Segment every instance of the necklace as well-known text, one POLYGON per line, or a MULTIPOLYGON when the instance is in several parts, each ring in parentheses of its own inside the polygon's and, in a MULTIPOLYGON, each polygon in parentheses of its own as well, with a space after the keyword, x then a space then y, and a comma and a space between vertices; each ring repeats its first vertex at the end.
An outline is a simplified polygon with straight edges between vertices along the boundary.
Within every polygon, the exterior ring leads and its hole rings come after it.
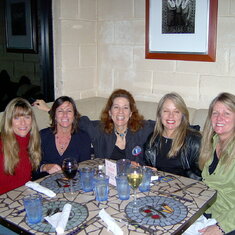
POLYGON ((71 135, 70 134, 65 136, 59 136, 57 133, 56 138, 56 145, 58 150, 60 154, 63 154, 66 149, 68 146, 71 139, 71 135))
POLYGON ((115 134, 120 136, 122 139, 126 136, 127 132, 127 128, 123 133, 119 133, 115 128, 115 134))

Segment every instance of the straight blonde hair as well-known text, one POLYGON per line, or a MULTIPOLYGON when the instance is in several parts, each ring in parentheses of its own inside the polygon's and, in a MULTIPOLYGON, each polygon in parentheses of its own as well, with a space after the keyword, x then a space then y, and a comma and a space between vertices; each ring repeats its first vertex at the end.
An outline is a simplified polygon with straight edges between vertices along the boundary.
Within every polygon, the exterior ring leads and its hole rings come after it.
MULTIPOLYGON (((216 134, 212 126, 211 119, 215 104, 218 102, 220 102, 226 106, 234 113, 235 113, 235 96, 232 94, 224 92, 225 93, 220 93, 218 96, 213 99, 209 107, 208 113, 204 127, 203 131, 203 135, 201 149, 199 160, 199 166, 201 170, 203 169, 206 162, 210 159, 212 155, 214 150, 213 143, 213 138, 216 134)), ((233 159, 235 158, 235 129, 232 135, 226 142, 221 151, 220 159, 222 164, 226 166, 228 166, 232 160, 233 159)))
POLYGON ((174 131, 173 136, 173 140, 171 148, 168 154, 168 157, 171 158, 177 155, 183 145, 185 141, 186 136, 188 127, 189 127, 189 113, 186 105, 183 99, 179 94, 173 92, 167 94, 163 96, 159 102, 157 109, 156 116, 156 123, 154 128, 154 132, 151 138, 150 143, 150 147, 153 143, 157 136, 160 136, 160 139, 163 135, 164 127, 161 120, 161 117, 163 106, 166 101, 166 100, 170 100, 174 103, 176 107, 182 114, 182 118, 180 126, 174 131))
POLYGON ((19 152, 20 146, 19 146, 14 133, 12 125, 13 118, 27 115, 31 116, 32 122, 32 126, 30 132, 30 139, 28 149, 31 164, 33 169, 36 170, 40 163, 41 157, 41 146, 40 137, 34 113, 31 106, 27 100, 20 98, 15 98, 8 104, 4 112, 1 123, 1 130, 2 150, 4 157, 4 172, 7 174, 13 175, 16 167, 19 161, 19 152))

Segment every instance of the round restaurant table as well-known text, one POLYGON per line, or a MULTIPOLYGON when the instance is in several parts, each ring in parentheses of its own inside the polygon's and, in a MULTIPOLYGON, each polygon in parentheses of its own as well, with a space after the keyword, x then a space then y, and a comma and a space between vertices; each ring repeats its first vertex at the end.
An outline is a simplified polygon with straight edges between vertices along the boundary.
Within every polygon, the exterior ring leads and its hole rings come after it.
MULTIPOLYGON (((95 200, 94 192, 83 192, 79 187, 76 193, 71 197, 70 193, 64 190, 60 191, 61 187, 56 183, 56 179, 63 177, 61 172, 48 176, 37 181, 40 184, 46 181, 50 181, 54 188, 58 190, 55 198, 49 198, 42 194, 44 208, 50 207, 62 209, 63 203, 68 203, 72 204, 72 216, 77 216, 75 221, 80 220, 77 224, 70 219, 66 228, 65 234, 70 235, 79 233, 82 234, 94 234, 109 235, 112 233, 107 230, 107 224, 99 217, 99 213, 103 208, 113 218, 123 231, 123 234, 133 235, 140 234, 156 234, 161 235, 180 234, 207 209, 210 204, 212 204, 216 197, 216 191, 208 188, 204 183, 187 178, 158 171, 159 179, 152 184, 150 192, 137 192, 137 199, 142 203, 138 211, 133 211, 131 205, 133 199, 132 192, 129 200, 118 200, 117 191, 115 186, 109 184, 109 196, 107 201, 99 202, 95 200)), ((56 234, 51 230, 43 231, 38 228, 28 225, 25 219, 25 212, 18 213, 23 207, 22 199, 26 194, 36 192, 24 186, 18 188, 0 196, 1 207, 0 212, 1 219, 9 222, 13 225, 32 234, 56 234)), ((104 164, 105 159, 95 159, 82 162, 79 164, 79 168, 84 167, 96 167, 104 164)), ((75 181, 75 186, 79 184, 79 176, 75 181)))

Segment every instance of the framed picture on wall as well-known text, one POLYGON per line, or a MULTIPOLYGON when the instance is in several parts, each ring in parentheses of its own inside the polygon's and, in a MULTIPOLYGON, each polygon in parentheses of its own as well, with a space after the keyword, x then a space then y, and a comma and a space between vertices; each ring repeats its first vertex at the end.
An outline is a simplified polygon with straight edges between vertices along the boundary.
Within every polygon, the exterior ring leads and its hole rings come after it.
POLYGON ((145 54, 147 59, 185 60, 192 61, 208 61, 213 62, 216 58, 216 45, 217 23, 218 0, 146 0, 146 33, 145 54))
POLYGON ((37 37, 36 14, 36 0, 5 0, 5 17, 6 39, 6 46, 7 52, 32 53, 37 53, 37 37))

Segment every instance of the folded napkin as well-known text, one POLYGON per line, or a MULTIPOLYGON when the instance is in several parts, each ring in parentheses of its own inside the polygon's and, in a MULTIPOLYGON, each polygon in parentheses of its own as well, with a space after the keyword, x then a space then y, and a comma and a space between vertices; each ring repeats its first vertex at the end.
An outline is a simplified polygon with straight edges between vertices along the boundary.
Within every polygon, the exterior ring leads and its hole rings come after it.
POLYGON ((57 234, 63 234, 68 221, 68 220, 71 210, 72 207, 71 204, 65 204, 63 208, 62 212, 59 212, 51 216, 46 216, 45 218, 56 230, 57 234))
POLYGON ((201 229, 202 229, 208 226, 210 226, 216 224, 217 221, 214 219, 208 219, 203 215, 202 215, 182 234, 185 235, 201 235, 201 233, 197 231, 201 229))
POLYGON ((109 232, 109 230, 111 231, 116 235, 123 235, 123 231, 122 230, 113 218, 103 209, 99 212, 99 214, 100 218, 106 223, 108 227, 107 228, 109 232))
POLYGON ((48 196, 49 197, 55 197, 56 195, 53 191, 45 187, 40 185, 40 184, 36 182, 28 181, 25 185, 33 189, 34 190, 44 194, 48 196))
POLYGON ((153 186, 154 185, 153 181, 156 181, 160 178, 156 175, 152 176, 151 175, 151 179, 150 186, 153 186))
POLYGON ((152 176, 151 177, 151 181, 159 180, 157 179, 160 178, 156 175, 152 176))

